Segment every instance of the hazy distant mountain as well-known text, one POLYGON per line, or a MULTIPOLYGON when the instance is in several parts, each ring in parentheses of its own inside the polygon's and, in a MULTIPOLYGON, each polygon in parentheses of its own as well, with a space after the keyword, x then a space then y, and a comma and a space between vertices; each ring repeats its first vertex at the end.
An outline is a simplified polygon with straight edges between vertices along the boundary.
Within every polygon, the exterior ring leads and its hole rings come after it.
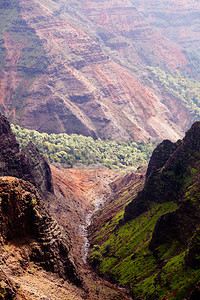
POLYGON ((200 10, 198 2, 180 1, 169 1, 165 3, 161 1, 123 1, 98 1, 26 0, 6 1, 0 0, 0 37, 0 66, 1 70, 0 81, 0 111, 6 115, 10 121, 28 128, 50 133, 58 133, 63 132, 90 135, 94 137, 109 138, 124 140, 130 137, 138 140, 153 137, 168 138, 175 140, 182 136, 193 120, 198 119, 199 114, 198 81, 199 76, 198 69, 199 18, 200 10), (193 81, 188 83, 185 77, 191 77, 193 81), (165 75, 170 73, 170 79, 165 75), (181 80, 185 81, 180 87, 181 80), (164 74, 161 78, 161 70, 164 74))

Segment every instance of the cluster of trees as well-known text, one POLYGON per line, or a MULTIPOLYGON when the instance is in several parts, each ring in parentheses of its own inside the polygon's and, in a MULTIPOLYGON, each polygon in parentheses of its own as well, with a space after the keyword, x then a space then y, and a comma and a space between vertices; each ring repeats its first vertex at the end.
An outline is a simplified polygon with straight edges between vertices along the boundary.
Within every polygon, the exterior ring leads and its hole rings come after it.
POLYGON ((50 163, 58 163, 71 168, 74 164, 79 163, 90 165, 91 164, 101 164, 111 169, 115 169, 131 167, 137 168, 139 166, 147 163, 158 141, 152 141, 150 140, 146 143, 143 142, 137 143, 130 139, 128 142, 118 142, 109 140, 93 139, 94 138, 75 134, 69 135, 65 133, 57 134, 40 133, 34 130, 29 130, 16 125, 17 126, 12 125, 12 129, 21 147, 24 147, 30 140, 34 143, 42 154, 48 159, 50 163))
POLYGON ((191 50, 189 51, 185 49, 183 52, 185 53, 189 62, 189 65, 191 68, 194 76, 198 77, 200 73, 200 48, 195 50, 191 50))
POLYGON ((182 102, 187 109, 194 114, 194 118, 193 121, 194 121, 200 117, 200 82, 197 81, 177 72, 171 73, 169 72, 167 73, 163 70, 157 67, 148 67, 148 70, 150 70, 153 76, 154 80, 155 80, 164 88, 166 92, 172 95, 182 102))

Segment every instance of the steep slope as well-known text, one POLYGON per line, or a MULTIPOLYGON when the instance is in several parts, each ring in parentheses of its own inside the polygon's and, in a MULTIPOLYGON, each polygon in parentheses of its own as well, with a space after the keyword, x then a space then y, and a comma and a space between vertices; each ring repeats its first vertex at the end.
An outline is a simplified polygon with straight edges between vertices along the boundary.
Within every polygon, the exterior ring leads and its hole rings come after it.
POLYGON ((196 122, 186 134, 185 138, 181 141, 179 141, 175 144, 165 141, 156 148, 153 153, 152 156, 147 173, 147 177, 143 191, 126 209, 125 214, 125 220, 127 220, 135 215, 141 214, 139 210, 137 213, 137 204, 145 209, 151 201, 159 203, 170 201, 175 201, 177 202, 182 201, 185 190, 189 188, 190 184, 193 180, 197 180, 196 176, 198 175, 198 160, 200 123, 196 122), (158 164, 158 157, 161 158, 158 164))
POLYGON ((0 100, 2 112, 14 122, 29 128, 45 132, 57 132, 77 133, 96 137, 126 140, 130 137, 139 140, 154 137, 170 138, 174 140, 182 136, 182 132, 189 126, 192 116, 188 109, 172 95, 163 95, 158 91, 157 86, 150 87, 146 86, 146 80, 140 78, 150 76, 149 72, 145 69, 146 65, 167 65, 172 71, 187 67, 188 61, 181 48, 152 28, 131 2, 113 1, 94 2, 90 1, 71 1, 67 3, 61 0, 57 1, 18 0, 10 4, 1 0, 2 26, 2 39, 1 88, 0 100))
POLYGON ((49 209, 54 216, 58 218, 59 222, 70 234, 74 251, 77 259, 81 265, 87 254, 87 231, 86 229, 91 220, 92 214, 96 206, 101 205, 105 202, 105 200, 113 194, 110 184, 118 175, 110 170, 106 169, 102 170, 93 170, 65 169, 61 169, 51 166, 52 175, 55 188, 56 200, 52 203, 49 204, 49 209))
MULTIPOLYGON (((18 295, 17 281, 15 276, 18 272, 23 278, 24 273, 31 267, 31 262, 36 263, 36 270, 38 265, 46 270, 57 273, 66 280, 70 281, 74 284, 80 286, 82 281, 77 271, 73 256, 71 253, 71 242, 69 237, 63 229, 49 214, 44 206, 44 203, 55 198, 53 194, 53 187, 50 168, 43 156, 37 150, 33 144, 29 144, 21 153, 19 150, 19 146, 6 118, 0 115, 0 138, 1 142, 0 155, 1 166, 0 191, 0 214, 0 226, 1 256, 1 272, 0 276, 1 280, 2 293, 10 293, 11 299, 18 295), (11 281, 10 288, 8 282, 11 281), (9 175, 16 177, 7 177, 9 175)), ((22 288, 21 292, 26 294, 27 289, 22 288)), ((29 294, 23 299, 29 299, 29 294)))
POLYGON ((190 1, 186 0, 180 1, 176 0, 172 0, 165 2, 155 0, 150 2, 145 0, 140 1, 134 1, 134 4, 140 12, 144 15, 145 19, 149 21, 149 23, 155 27, 166 36, 172 40, 179 43, 180 45, 189 50, 199 50, 197 45, 200 38, 200 33, 196 30, 196 26, 199 26, 200 7, 198 1, 190 1))
MULTIPOLYGON (((83 1, 84 5, 90 18, 97 27, 103 40, 104 40, 105 44, 113 50, 120 50, 122 57, 126 55, 137 67, 141 67, 141 65, 157 65, 159 61, 161 65, 166 64, 170 69, 175 70, 187 65, 187 60, 185 56, 182 52, 180 46, 168 39, 167 39, 160 33, 153 28, 145 18, 137 9, 137 1, 119 1, 106 0, 102 1, 83 1)), ((141 1, 140 5, 144 10, 146 4, 141 1)), ((153 7, 150 3, 149 7, 153 7)))
MULTIPOLYGON (((196 122, 186 134, 184 138, 176 143, 165 141, 154 150, 148 167, 144 187, 141 191, 134 195, 134 185, 131 193, 129 189, 112 200, 112 206, 116 205, 124 196, 129 203, 125 208, 125 213, 121 212, 113 215, 109 220, 97 216, 94 223, 91 227, 90 236, 93 247, 90 256, 91 263, 96 265, 101 274, 113 281, 123 285, 128 288, 134 297, 140 297, 144 299, 194 299, 199 297, 199 231, 200 221, 199 198, 199 185, 200 163, 199 158, 200 122, 196 122)), ((105 208, 104 214, 109 215, 109 208, 105 208)))
POLYGON ((95 275, 91 271, 83 260, 83 255, 85 256, 84 242, 86 238, 87 214, 92 214, 93 206, 91 202, 98 196, 101 201, 112 192, 108 184, 116 175, 109 170, 83 171, 63 171, 53 167, 55 186, 55 195, 53 186, 50 168, 46 160, 31 142, 21 152, 7 119, 0 115, 0 139, 1 143, 0 152, 1 175, 0 180, 0 299, 41 299, 45 298, 58 299, 89 299, 93 300, 108 299, 129 299, 125 292, 95 275), (84 226, 84 237, 81 230, 84 226))
POLYGON ((35 188, 29 183, 13 177, 1 177, 1 192, 1 241, 2 245, 15 243, 27 245, 29 252, 28 256, 25 260, 24 264, 28 263, 30 260, 38 263, 47 270, 59 273, 61 277, 66 278, 78 285, 80 285, 81 281, 77 274, 75 266, 69 258, 70 244, 69 238, 62 228, 51 218, 42 205, 40 197, 35 188))
POLYGON ((7 119, 2 115, 0 115, 0 160, 1 164, 0 169, 0 176, 12 176, 20 178, 30 182, 36 186, 39 190, 43 197, 47 197, 53 194, 53 185, 52 181, 50 168, 45 158, 39 152, 33 144, 34 143, 30 143, 20 152, 19 146, 13 133, 11 130, 10 125, 7 119))

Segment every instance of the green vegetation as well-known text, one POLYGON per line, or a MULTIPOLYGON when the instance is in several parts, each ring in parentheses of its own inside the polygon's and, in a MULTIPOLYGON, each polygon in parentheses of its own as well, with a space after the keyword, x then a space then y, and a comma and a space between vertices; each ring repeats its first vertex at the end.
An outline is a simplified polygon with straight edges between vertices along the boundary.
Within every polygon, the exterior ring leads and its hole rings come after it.
MULTIPOLYGON (((96 266, 101 275, 110 278, 113 282, 122 284, 132 292, 133 298, 152 299, 187 299, 194 288, 200 284, 199 278, 200 274, 200 234, 199 219, 200 215, 199 202, 200 197, 199 180, 200 176, 199 149, 200 122, 197 122, 186 135, 182 142, 178 142, 178 146, 166 164, 148 177, 143 189, 136 197, 130 187, 120 193, 106 205, 100 213, 95 215, 93 223, 90 228, 89 236, 91 244, 96 246, 91 251, 91 257, 99 244, 98 254, 101 258, 96 266), (134 212, 138 207, 138 201, 142 205, 148 204, 148 209, 127 222, 123 219, 124 206, 120 205, 122 210, 114 212, 110 210, 111 205, 116 208, 122 197, 126 197, 126 203, 133 201, 131 206, 126 206, 126 211, 134 212)), ((166 149, 159 146, 157 150, 162 158, 166 149)), ((152 157, 151 163, 159 157, 152 157)))
POLYGON ((197 81, 186 76, 184 76, 177 72, 173 73, 169 71, 167 73, 163 70, 157 67, 147 67, 148 70, 152 73, 154 80, 160 84, 164 89, 166 92, 175 97, 179 101, 192 113, 193 113, 194 117, 193 121, 199 118, 200 116, 200 82, 197 81))
POLYGON ((91 251, 89 258, 89 260, 92 266, 94 267, 98 266, 101 262, 103 257, 102 256, 102 255, 100 251, 100 247, 99 245, 95 245, 91 251))
POLYGON ((200 49, 195 49, 197 50, 185 50, 183 51, 186 55, 188 59, 189 63, 189 65, 191 68, 194 75, 194 76, 198 76, 200 73, 200 49))
MULTIPOLYGON (((185 272, 181 263, 183 256, 176 255, 175 247, 173 243, 170 254, 170 248, 167 253, 164 248, 161 260, 168 260, 168 263, 164 266, 170 270, 167 272, 162 271, 162 277, 160 272, 157 268, 157 264, 152 252, 148 248, 154 228, 159 217, 165 213, 173 211, 178 207, 174 202, 167 202, 169 203, 159 204, 152 203, 152 209, 131 221, 118 228, 113 229, 112 223, 116 223, 116 218, 119 220, 124 216, 120 213, 120 217, 121 218, 115 217, 105 224, 104 223, 99 235, 93 243, 101 245, 98 249, 96 244, 91 251, 89 262, 91 260, 94 254, 98 251, 98 257, 102 258, 98 261, 99 267, 99 271, 102 275, 109 272, 114 282, 120 282, 131 289, 134 295, 142 297, 146 299, 159 299, 169 293, 170 294, 171 289, 170 285, 174 284, 174 281, 177 276, 176 272, 185 272), (159 283, 157 284, 161 276, 164 283, 167 279, 169 287, 167 289, 165 286, 161 288, 159 283), (105 235, 110 237, 104 243, 105 235), (172 252, 174 256, 171 258, 172 252)), ((177 286, 174 288, 180 288, 183 283, 176 280, 177 286)))
MULTIPOLYGON (((114 282, 119 282, 131 290, 134 296, 146 299, 160 299, 167 295, 172 295, 167 299, 183 299, 187 294, 188 287, 192 286, 196 282, 197 284, 200 274, 200 270, 190 268, 185 266, 185 251, 180 253, 178 242, 174 241, 170 246, 165 244, 159 247, 159 261, 164 263, 163 268, 159 268, 156 260, 153 254, 149 249, 149 243, 151 239, 154 228, 159 217, 166 213, 176 210, 177 206, 174 202, 166 202, 168 203, 158 204, 152 203, 151 209, 133 220, 123 225, 118 228, 116 222, 116 216, 105 224, 102 224, 102 228, 95 241, 95 245, 90 254, 89 261, 99 269, 100 274, 104 275, 108 273, 114 282), (97 255, 98 262, 93 263, 93 257, 97 255), (113 229, 112 223, 115 223, 115 229, 113 229), (105 242, 105 236, 108 236, 107 240, 105 242)), ((123 214, 120 214, 118 221, 123 218, 123 214)))
POLYGON ((137 143, 132 140, 125 142, 119 142, 107 140, 104 141, 100 139, 95 140, 91 137, 87 137, 75 134, 69 135, 65 133, 59 134, 54 134, 40 133, 34 130, 29 130, 16 125, 17 126, 12 125, 12 129, 21 147, 24 147, 30 140, 34 143, 42 154, 52 163, 59 163, 71 167, 76 163, 89 164, 102 164, 110 169, 129 168, 135 169, 140 165, 147 163, 155 146, 157 141, 145 143, 143 142, 137 143))
POLYGON ((5 288, 1 281, 0 282, 0 299, 6 299, 7 293, 5 288))

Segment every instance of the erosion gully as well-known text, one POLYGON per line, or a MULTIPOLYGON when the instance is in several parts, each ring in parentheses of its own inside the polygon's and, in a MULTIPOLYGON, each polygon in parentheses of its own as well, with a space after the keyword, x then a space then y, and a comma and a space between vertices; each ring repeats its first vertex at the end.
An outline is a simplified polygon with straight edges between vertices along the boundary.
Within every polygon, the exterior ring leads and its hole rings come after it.
POLYGON ((80 230, 80 235, 81 235, 83 239, 82 254, 82 260, 85 265, 87 263, 87 259, 89 252, 90 245, 88 237, 88 227, 89 227, 91 223, 92 217, 102 206, 106 200, 107 199, 97 199, 94 204, 94 209, 92 210, 86 215, 85 224, 82 224, 79 226, 80 230))

